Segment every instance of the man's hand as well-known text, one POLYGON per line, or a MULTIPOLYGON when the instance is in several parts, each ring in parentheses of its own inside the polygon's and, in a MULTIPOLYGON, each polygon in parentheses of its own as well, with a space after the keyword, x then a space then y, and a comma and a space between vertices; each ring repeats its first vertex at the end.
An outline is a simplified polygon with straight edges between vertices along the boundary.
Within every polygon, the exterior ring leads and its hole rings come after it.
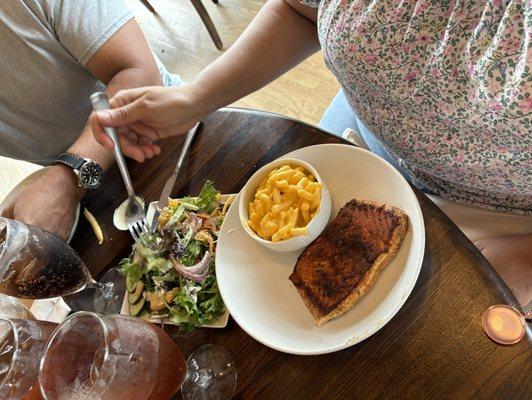
POLYGON ((57 165, 50 168, 38 179, 29 185, 0 212, 2 216, 40 227, 53 233, 66 240, 70 234, 75 218, 76 208, 85 191, 78 187, 76 178, 72 170, 65 166, 57 165))
POLYGON ((114 145, 112 141, 105 133, 102 126, 109 126, 116 127, 120 137, 122 151, 128 156, 140 162, 159 154, 161 149, 154 142, 160 139, 184 133, 190 129, 201 119, 202 115, 196 96, 198 90, 193 89, 189 86, 167 88, 161 87, 146 87, 119 91, 110 101, 112 109, 93 113, 89 119, 90 126, 97 141, 106 147, 112 149, 114 145))
POLYGON ((532 303, 532 233, 525 234, 507 235, 476 241, 475 244, 514 293, 517 299, 523 307, 532 303))

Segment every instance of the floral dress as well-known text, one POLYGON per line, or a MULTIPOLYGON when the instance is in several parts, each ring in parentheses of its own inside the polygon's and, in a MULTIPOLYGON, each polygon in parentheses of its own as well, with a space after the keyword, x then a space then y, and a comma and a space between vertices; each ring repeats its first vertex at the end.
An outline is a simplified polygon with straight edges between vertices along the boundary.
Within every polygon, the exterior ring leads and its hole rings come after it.
POLYGON ((394 158, 401 159, 408 170, 425 188, 448 199, 472 205, 532 215, 532 0, 451 1, 447 0, 378 0, 299 0, 304 4, 318 8, 318 34, 327 65, 340 82, 351 106, 361 120, 381 141, 394 158))

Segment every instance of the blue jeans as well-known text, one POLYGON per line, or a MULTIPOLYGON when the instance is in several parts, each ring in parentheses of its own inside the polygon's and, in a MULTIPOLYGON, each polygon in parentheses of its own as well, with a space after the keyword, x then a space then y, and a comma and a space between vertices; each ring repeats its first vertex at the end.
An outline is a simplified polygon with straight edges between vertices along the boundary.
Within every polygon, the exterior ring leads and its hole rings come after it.
POLYGON ((340 90, 330 104, 323 116, 319 124, 320 128, 340 137, 347 127, 357 132, 363 139, 370 150, 393 165, 408 181, 423 190, 425 189, 415 179, 402 163, 393 158, 386 148, 376 136, 371 132, 365 126, 355 113, 349 104, 343 90, 340 90))
POLYGON ((181 75, 170 73, 156 54, 152 52, 154 58, 157 66, 159 70, 163 86, 167 87, 176 86, 181 86, 184 82, 180 76, 181 75))

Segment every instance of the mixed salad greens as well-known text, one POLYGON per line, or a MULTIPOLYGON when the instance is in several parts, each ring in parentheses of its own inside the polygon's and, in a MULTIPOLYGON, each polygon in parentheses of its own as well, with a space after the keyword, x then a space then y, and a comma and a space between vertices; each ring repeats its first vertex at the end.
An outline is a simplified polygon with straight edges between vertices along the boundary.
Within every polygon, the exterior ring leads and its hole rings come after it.
POLYGON ((135 244, 131 256, 120 261, 120 270, 126 277, 126 282, 130 315, 146 319, 159 318, 167 318, 187 332, 202 325, 214 322, 225 310, 216 282, 214 257, 218 233, 231 200, 224 203, 220 202, 220 195, 211 181, 207 181, 197 198, 169 199, 167 207, 161 212, 157 231, 149 237, 144 237, 142 244, 135 244))

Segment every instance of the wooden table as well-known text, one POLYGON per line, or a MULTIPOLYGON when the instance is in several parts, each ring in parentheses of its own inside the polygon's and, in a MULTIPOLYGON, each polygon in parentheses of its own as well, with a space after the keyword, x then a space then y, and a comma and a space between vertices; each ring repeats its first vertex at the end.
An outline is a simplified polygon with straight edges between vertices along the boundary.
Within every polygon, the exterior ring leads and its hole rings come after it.
MULTIPOLYGON (((489 306, 502 303, 518 306, 515 298, 477 249, 440 210, 422 193, 417 192, 426 225, 426 247, 424 263, 417 283, 409 299, 393 319, 377 333, 364 341, 343 351, 321 356, 296 356, 281 353, 268 348, 251 338, 232 319, 226 329, 200 329, 191 334, 181 335, 174 326, 165 328, 187 355, 203 344, 216 343, 225 346, 234 358, 239 374, 235 398, 288 399, 372 399, 395 398, 421 399, 466 398, 493 399, 530 399, 532 394, 532 331, 528 326, 525 338, 517 345, 506 347, 496 345, 486 337, 481 327, 481 316, 489 306)), ((236 193, 260 166, 286 153, 301 147, 324 143, 343 143, 342 139, 329 135, 318 129, 277 115, 238 109, 226 109, 214 113, 205 120, 205 126, 193 146, 188 163, 173 192, 176 197, 198 193, 206 179, 212 179, 223 193, 236 193)), ((102 225, 106 238, 104 245, 98 245, 86 221, 82 218, 73 245, 94 274, 98 275, 113 266, 130 252, 132 241, 128 233, 115 230, 112 224, 112 211, 127 197, 117 169, 107 173, 104 186, 88 197, 86 204, 102 225)), ((157 200, 164 183, 174 167, 183 137, 165 140, 162 155, 144 164, 129 163, 135 188, 147 201, 157 200)))

